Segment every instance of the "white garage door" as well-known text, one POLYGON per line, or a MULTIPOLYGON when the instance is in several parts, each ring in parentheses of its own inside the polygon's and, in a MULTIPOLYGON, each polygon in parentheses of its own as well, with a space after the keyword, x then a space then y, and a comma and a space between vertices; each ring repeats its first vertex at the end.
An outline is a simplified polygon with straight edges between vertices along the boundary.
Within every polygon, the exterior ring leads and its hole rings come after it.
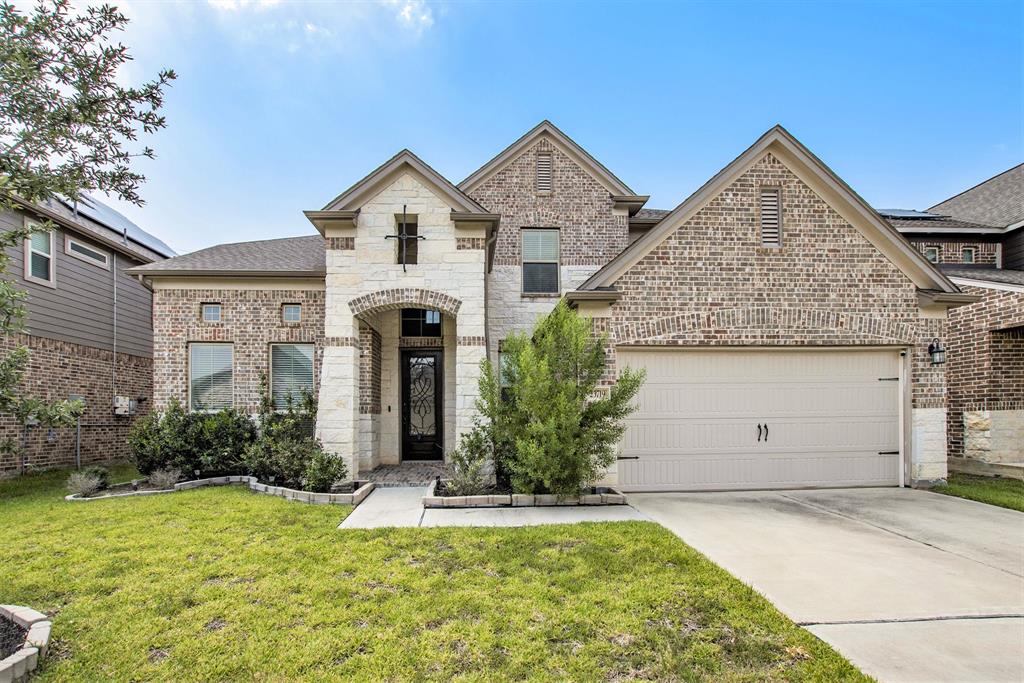
POLYGON ((900 400, 899 351, 883 350, 724 350, 716 351, 619 349, 619 363, 647 370, 647 379, 637 398, 639 409, 629 418, 618 468, 619 486, 628 491, 700 490, 899 485, 900 400))

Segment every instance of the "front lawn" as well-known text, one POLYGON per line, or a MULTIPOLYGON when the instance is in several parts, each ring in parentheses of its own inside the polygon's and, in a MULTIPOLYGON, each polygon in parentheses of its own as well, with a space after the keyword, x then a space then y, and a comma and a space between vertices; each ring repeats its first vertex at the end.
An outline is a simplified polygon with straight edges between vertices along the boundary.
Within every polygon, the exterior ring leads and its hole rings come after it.
POLYGON ((48 473, 0 483, 0 548, 0 602, 30 605, 54 616, 54 644, 40 680, 482 680, 614 680, 637 679, 740 681, 793 680, 867 680, 839 655, 777 612, 767 602, 654 523, 589 524, 510 529, 413 529, 360 531, 335 529, 348 508, 304 505, 228 487, 98 502, 70 503, 62 501, 64 473, 48 473))
POLYGON ((1024 512, 1024 481, 1011 479, 988 477, 956 473, 950 473, 947 485, 934 488, 937 492, 990 504, 1024 512))

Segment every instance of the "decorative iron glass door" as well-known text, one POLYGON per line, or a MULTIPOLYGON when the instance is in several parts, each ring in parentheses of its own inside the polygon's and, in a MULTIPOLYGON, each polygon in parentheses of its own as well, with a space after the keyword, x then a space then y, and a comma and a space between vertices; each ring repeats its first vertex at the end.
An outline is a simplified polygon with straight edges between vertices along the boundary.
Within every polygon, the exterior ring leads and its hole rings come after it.
POLYGON ((442 389, 443 371, 443 352, 435 350, 402 351, 402 460, 443 460, 443 393, 442 389))

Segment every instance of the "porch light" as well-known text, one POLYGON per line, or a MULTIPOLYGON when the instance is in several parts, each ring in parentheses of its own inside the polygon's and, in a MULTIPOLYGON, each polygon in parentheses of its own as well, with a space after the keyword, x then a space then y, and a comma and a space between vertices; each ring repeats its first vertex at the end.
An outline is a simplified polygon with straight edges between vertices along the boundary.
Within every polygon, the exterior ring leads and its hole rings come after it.
POLYGON ((940 340, 936 337, 933 340, 929 346, 928 351, 933 365, 944 364, 946 361, 946 349, 941 344, 940 340))

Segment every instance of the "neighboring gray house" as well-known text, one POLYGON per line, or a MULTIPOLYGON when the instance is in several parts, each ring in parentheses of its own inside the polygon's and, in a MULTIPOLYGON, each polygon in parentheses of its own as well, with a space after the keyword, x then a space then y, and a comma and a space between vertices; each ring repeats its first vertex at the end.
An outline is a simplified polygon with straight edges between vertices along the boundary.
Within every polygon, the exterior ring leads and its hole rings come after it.
POLYGON ((41 231, 9 251, 10 262, 5 277, 27 293, 26 333, 2 338, 4 351, 20 343, 30 348, 30 363, 23 387, 28 393, 51 400, 81 397, 87 402, 80 429, 21 428, 11 416, 0 416, 0 434, 26 446, 21 453, 0 455, 0 477, 30 468, 72 465, 79 457, 83 463, 106 461, 126 456, 126 433, 135 416, 152 407, 152 294, 124 270, 175 255, 167 245, 144 231, 117 212, 94 199, 87 198, 77 204, 55 200, 42 205, 22 203, 19 210, 0 213, 0 229, 9 230, 51 221, 56 227, 51 232, 41 231))

